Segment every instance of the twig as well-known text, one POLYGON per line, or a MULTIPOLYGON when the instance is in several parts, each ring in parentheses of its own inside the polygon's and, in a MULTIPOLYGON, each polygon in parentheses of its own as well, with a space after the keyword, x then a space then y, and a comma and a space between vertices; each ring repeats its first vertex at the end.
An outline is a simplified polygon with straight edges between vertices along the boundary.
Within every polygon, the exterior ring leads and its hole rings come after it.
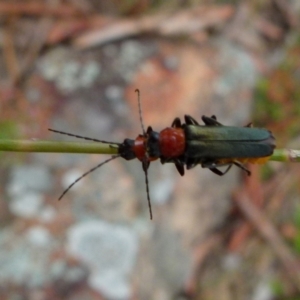
POLYGON ((23 58, 20 62, 20 68, 18 76, 15 80, 20 81, 25 77, 27 72, 32 66, 35 60, 37 59, 38 55, 42 49, 45 45, 50 30, 53 25, 53 21, 49 18, 44 18, 39 21, 39 22, 34 30, 33 34, 32 39, 28 45, 27 53, 25 54, 23 58))
POLYGON ((83 49, 96 46, 116 40, 130 37, 145 33, 157 34, 163 36, 170 36, 186 34, 192 34, 198 31, 208 28, 221 26, 223 24, 234 14, 234 7, 230 5, 225 5, 221 6, 208 6, 210 7, 199 6, 195 8, 171 14, 158 14, 151 16, 147 16, 136 19, 125 19, 117 20, 110 25, 99 27, 83 34, 74 40, 74 43, 78 48, 83 49))
POLYGON ((16 49, 15 48, 13 39, 14 35, 12 24, 12 22, 9 22, 7 26, 4 29, 4 39, 3 48, 4 60, 6 63, 8 73, 11 80, 11 82, 15 82, 17 79, 20 73, 20 69, 17 57, 16 49))

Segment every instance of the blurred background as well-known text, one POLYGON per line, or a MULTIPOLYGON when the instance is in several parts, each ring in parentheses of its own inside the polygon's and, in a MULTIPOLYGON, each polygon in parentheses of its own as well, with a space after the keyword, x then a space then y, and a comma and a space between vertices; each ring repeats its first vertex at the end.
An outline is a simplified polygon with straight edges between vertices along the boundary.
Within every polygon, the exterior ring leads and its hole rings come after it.
MULTIPOLYGON (((161 165, 158 161, 152 163, 149 170, 149 183, 154 219, 149 218, 143 170, 139 161, 114 160, 83 179, 70 190, 61 201, 57 201, 63 190, 79 176, 108 157, 104 155, 1 153, 0 161, 1 196, 0 201, 0 299, 82 299, 87 300, 164 299, 248 299, 259 300, 300 299, 300 242, 299 165, 270 162, 263 166, 248 166, 252 173, 251 178, 235 167, 225 176, 220 177, 198 166, 180 177, 172 164, 161 165)), ((54 140, 77 140, 49 132, 50 128, 104 140, 119 142, 142 133, 138 112, 136 88, 140 89, 144 124, 158 131, 170 126, 174 118, 190 114, 201 123, 201 116, 215 114, 220 122, 227 125, 243 126, 251 122, 257 127, 266 127, 274 133, 278 148, 300 148, 300 33, 299 28, 300 2, 296 0, 225 1, 217 0, 173 0, 169 1, 131 0, 96 1, 92 0, 12 0, 0 2, 0 138, 54 140)))

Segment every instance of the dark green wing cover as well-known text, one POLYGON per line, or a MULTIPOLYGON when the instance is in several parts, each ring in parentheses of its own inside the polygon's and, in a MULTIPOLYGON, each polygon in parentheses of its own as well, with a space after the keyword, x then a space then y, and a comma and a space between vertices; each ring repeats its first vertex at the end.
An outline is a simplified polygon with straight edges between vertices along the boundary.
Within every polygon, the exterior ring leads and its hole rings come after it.
POLYGON ((272 154, 275 147, 275 140, 271 132, 265 129, 244 127, 222 126, 205 126, 189 125, 185 127, 186 145, 185 156, 192 158, 217 159, 226 158, 252 158, 269 156, 272 154))

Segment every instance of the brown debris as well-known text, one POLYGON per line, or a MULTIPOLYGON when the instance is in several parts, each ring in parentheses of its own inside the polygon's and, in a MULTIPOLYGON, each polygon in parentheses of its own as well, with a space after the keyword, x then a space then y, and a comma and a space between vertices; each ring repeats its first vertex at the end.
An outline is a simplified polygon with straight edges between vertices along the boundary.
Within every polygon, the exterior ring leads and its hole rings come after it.
POLYGON ((294 255, 286 244, 283 240, 280 234, 273 225, 255 205, 251 201, 248 195, 242 191, 237 192, 234 198, 235 202, 244 215, 251 223, 255 227, 258 232, 267 242, 275 253, 282 264, 289 279, 293 286, 293 288, 300 292, 300 260, 294 255))
POLYGON ((54 6, 46 5, 44 3, 40 3, 40 1, 32 2, 27 2, 23 3, 19 1, 15 3, 11 3, 2 1, 0 3, 0 15, 5 16, 19 16, 23 15, 38 16, 69 17, 74 16, 78 16, 80 13, 77 8, 70 5, 63 4, 59 4, 54 6))
POLYGON ((74 45, 81 49, 84 49, 121 39, 142 34, 157 34, 163 36, 169 36, 186 34, 188 35, 200 30, 204 30, 213 27, 219 27, 230 19, 234 12, 234 7, 227 5, 220 6, 205 8, 201 6, 185 11, 172 14, 158 14, 151 16, 147 16, 136 19, 129 19, 117 20, 110 25, 95 29, 92 30, 83 34, 74 40, 74 45))

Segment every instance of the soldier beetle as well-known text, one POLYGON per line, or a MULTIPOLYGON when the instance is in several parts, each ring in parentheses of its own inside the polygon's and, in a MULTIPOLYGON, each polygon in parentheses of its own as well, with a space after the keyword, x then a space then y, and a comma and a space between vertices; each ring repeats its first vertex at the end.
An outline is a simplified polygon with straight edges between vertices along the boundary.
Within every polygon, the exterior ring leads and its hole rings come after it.
POLYGON ((59 200, 64 196, 73 185, 87 175, 100 167, 116 158, 121 157, 126 160, 139 159, 142 163, 142 167, 145 174, 146 191, 150 215, 152 220, 152 212, 150 198, 148 178, 148 169, 152 161, 160 159, 161 163, 173 163, 182 177, 186 168, 188 170, 200 164, 202 168, 207 168, 219 176, 225 175, 233 165, 237 166, 250 175, 250 171, 243 165, 246 163, 256 163, 261 164, 266 162, 273 153, 275 146, 275 139, 270 131, 266 129, 254 128, 249 124, 244 127, 226 126, 218 122, 214 115, 210 117, 202 116, 202 120, 205 125, 201 125, 192 117, 186 114, 184 117, 185 122, 183 124, 179 118, 175 118, 171 126, 166 128, 159 133, 153 130, 150 125, 145 131, 142 118, 140 98, 140 93, 137 89, 138 97, 139 114, 143 134, 138 135, 135 140, 126 138, 122 143, 110 142, 92 138, 81 136, 52 129, 48 129, 53 132, 87 140, 109 144, 113 147, 118 147, 118 154, 111 157, 88 171, 78 178, 68 187, 65 190, 59 198, 59 200), (217 168, 227 165, 227 169, 223 172, 217 168))

